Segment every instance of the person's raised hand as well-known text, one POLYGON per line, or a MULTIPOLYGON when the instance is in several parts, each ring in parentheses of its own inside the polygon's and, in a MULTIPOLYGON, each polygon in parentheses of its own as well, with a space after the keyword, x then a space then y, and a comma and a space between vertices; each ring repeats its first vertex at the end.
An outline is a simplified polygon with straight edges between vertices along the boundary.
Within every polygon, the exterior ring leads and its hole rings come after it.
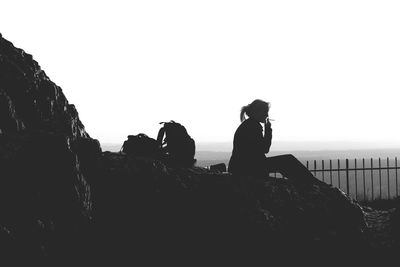
POLYGON ((271 123, 268 118, 267 118, 264 123, 266 129, 267 128, 271 128, 271 123))

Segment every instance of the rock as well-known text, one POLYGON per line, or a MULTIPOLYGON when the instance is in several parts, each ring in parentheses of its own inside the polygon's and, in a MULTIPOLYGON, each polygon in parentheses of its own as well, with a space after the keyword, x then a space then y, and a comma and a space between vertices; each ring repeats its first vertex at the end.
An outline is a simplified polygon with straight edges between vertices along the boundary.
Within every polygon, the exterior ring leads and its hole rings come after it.
POLYGON ((336 188, 322 184, 301 188, 296 187, 290 180, 270 178, 265 181, 263 186, 258 186, 260 195, 262 208, 271 212, 275 218, 279 218, 279 226, 284 228, 283 232, 293 235, 303 240, 307 239, 324 241, 324 239, 331 241, 335 239, 339 241, 349 239, 352 234, 355 238, 361 236, 366 227, 364 218, 364 214, 360 206, 343 192, 336 188))
POLYGON ((80 171, 77 156, 71 151, 68 139, 61 135, 51 134, 24 135, 20 134, 11 137, 5 136, 0 137, 0 162, 1 166, 0 193, 0 224, 14 233, 14 241, 19 253, 15 253, 29 262, 47 266, 55 263, 68 266, 68 257, 72 254, 77 254, 79 249, 82 244, 79 240, 85 235, 86 228, 91 220, 92 203, 90 187, 80 171))
POLYGON ((14 47, 12 43, 0 36, 0 126, 0 133, 7 134, 17 133, 23 131, 40 131, 62 133, 74 139, 81 138, 88 138, 89 136, 80 120, 74 105, 69 104, 60 87, 52 82, 38 64, 31 56, 20 49, 14 47))
POLYGON ((390 219, 391 226, 393 229, 393 234, 395 241, 395 249, 397 249, 397 252, 400 247, 400 197, 397 197, 395 201, 396 203, 396 204, 390 219))
POLYGON ((79 138, 74 141, 72 141, 71 146, 71 150, 78 156, 79 162, 80 170, 85 177, 90 184, 90 181, 96 178, 98 169, 99 158, 101 154, 102 150, 99 141, 95 139, 87 138, 79 138))
POLYGON ((70 266, 72 262, 82 259, 88 246, 87 240, 88 228, 92 221, 92 192, 86 176, 95 175, 90 169, 96 169, 94 163, 96 155, 100 155, 101 149, 98 141, 90 138, 79 118, 75 106, 69 103, 60 88, 50 80, 32 56, 15 47, 0 35, 0 221, 2 241, 7 249, 1 250, 0 265, 10 266, 4 262, 3 252, 15 256, 7 258, 14 259, 13 265, 18 266, 28 265, 39 266, 70 266))
POLYGON ((120 240, 130 240, 130 246, 136 248, 132 255, 139 256, 148 253, 149 247, 141 247, 143 243, 158 244, 150 250, 156 254, 167 254, 171 257, 180 257, 174 253, 178 251, 186 256, 202 250, 202 258, 210 258, 214 250, 224 253, 242 254, 259 252, 267 258, 274 255, 281 249, 287 252, 302 249, 314 250, 320 247, 331 249, 339 247, 347 247, 363 244, 362 236, 365 225, 362 209, 342 192, 329 186, 314 185, 308 188, 298 188, 288 180, 270 178, 259 184, 257 193, 260 203, 259 210, 249 211, 237 182, 229 173, 215 173, 203 168, 170 168, 155 160, 128 156, 117 153, 106 152, 101 156, 101 172, 95 192, 95 215, 99 229, 112 228, 114 234, 106 243, 112 245, 105 250, 114 256, 124 249, 125 243, 120 240), (115 240, 114 235, 125 238, 115 240))

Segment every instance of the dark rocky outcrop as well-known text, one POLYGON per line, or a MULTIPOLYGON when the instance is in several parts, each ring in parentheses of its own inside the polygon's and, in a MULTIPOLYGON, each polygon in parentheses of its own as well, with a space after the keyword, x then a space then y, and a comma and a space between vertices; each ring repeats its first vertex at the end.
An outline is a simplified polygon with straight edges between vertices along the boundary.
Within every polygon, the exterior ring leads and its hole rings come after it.
POLYGON ((8 151, 1 151, 0 208, 1 216, 0 223, 8 232, 16 249, 17 259, 46 266, 56 264, 60 266, 68 265, 70 254, 78 255, 81 243, 81 239, 85 234, 90 223, 92 204, 90 187, 79 169, 79 163, 76 155, 72 152, 68 143, 69 139, 64 136, 44 134, 20 134, 11 136, 5 136, 0 139, 0 148, 11 147, 8 151))
POLYGON ((7 134, 15 133, 27 130, 31 130, 60 133, 65 134, 72 138, 89 137, 80 121, 74 105, 69 104, 60 87, 53 83, 41 69, 37 62, 32 59, 32 56, 26 53, 22 50, 14 47, 10 42, 6 40, 0 35, 0 111, 0 133, 7 134))
POLYGON ((32 56, 15 47, 0 35, 0 217, 1 237, 1 246, 10 251, 6 254, 12 262, 8 263, 20 266, 27 264, 37 266, 69 266, 74 258, 70 256, 83 254, 83 242, 88 227, 91 223, 92 201, 91 191, 81 161, 90 163, 90 155, 101 151, 98 141, 90 138, 79 118, 74 105, 69 104, 61 89, 49 79, 32 56))
MULTIPOLYGON (((297 188, 288 180, 271 178, 259 182, 257 194, 262 206, 257 210, 250 210, 245 201, 237 180, 228 173, 214 173, 201 167, 175 169, 167 167, 159 161, 142 158, 135 158, 117 153, 104 152, 101 158, 100 171, 94 192, 98 192, 94 212, 99 227, 97 237, 104 241, 101 254, 114 258, 134 261, 150 252, 163 258, 184 259, 189 258, 231 260, 255 259, 259 257, 270 260, 285 251, 285 253, 300 253, 314 257, 332 250, 345 252, 350 247, 354 253, 354 246, 367 248, 363 235, 366 226, 362 211, 359 205, 350 199, 342 192, 327 185, 314 185, 309 187, 297 188), (132 250, 128 255, 120 252, 126 250, 128 245, 132 250), (111 234, 105 229, 113 229, 111 234)), ((149 256, 148 260, 156 261, 160 259, 149 256)))
POLYGON ((261 260, 265 263, 271 263, 272 259, 300 261, 294 254, 301 255, 307 259, 341 253, 342 258, 349 250, 353 255, 356 249, 367 253, 372 247, 365 232, 367 227, 365 219, 366 211, 342 192, 327 185, 296 186, 290 180, 269 178, 259 181, 256 194, 260 202, 259 208, 248 204, 236 178, 227 173, 215 172, 200 167, 184 168, 171 168, 156 160, 102 151, 97 140, 90 138, 79 118, 75 107, 68 102, 61 89, 50 80, 30 55, 15 47, 0 36, 0 264, 10 266, 110 266, 132 265, 144 261, 148 265, 156 264, 181 263, 188 265, 201 262, 208 265, 233 263, 247 265, 253 260, 261 260))

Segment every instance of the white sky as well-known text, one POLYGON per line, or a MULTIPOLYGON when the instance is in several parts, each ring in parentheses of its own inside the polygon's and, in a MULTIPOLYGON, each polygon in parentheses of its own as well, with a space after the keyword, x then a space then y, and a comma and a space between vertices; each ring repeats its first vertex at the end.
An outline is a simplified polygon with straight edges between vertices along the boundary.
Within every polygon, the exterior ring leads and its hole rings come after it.
POLYGON ((225 1, 219 0, 183 1, 41 1, 7 1, 1 1, 0 31, 5 38, 32 55, 55 83, 61 86, 70 103, 74 103, 89 134, 103 142, 122 143, 128 134, 145 133, 155 138, 160 122, 173 119, 184 124, 195 141, 231 141, 238 125, 240 107, 257 98, 272 102, 270 116, 276 120, 273 124, 275 141, 353 141, 400 144, 400 92, 400 2, 380 0, 290 1, 225 1))

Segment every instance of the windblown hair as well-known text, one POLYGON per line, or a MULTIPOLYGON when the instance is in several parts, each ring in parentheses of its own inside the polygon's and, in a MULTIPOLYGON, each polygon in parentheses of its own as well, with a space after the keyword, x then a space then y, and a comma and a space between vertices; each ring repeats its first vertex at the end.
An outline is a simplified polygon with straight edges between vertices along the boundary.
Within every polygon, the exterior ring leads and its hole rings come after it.
POLYGON ((261 108, 266 108, 269 112, 270 107, 270 103, 268 102, 263 101, 259 99, 256 99, 251 103, 241 108, 240 117, 241 122, 243 122, 246 118, 245 114, 246 115, 249 117, 252 117, 254 110, 261 108))

